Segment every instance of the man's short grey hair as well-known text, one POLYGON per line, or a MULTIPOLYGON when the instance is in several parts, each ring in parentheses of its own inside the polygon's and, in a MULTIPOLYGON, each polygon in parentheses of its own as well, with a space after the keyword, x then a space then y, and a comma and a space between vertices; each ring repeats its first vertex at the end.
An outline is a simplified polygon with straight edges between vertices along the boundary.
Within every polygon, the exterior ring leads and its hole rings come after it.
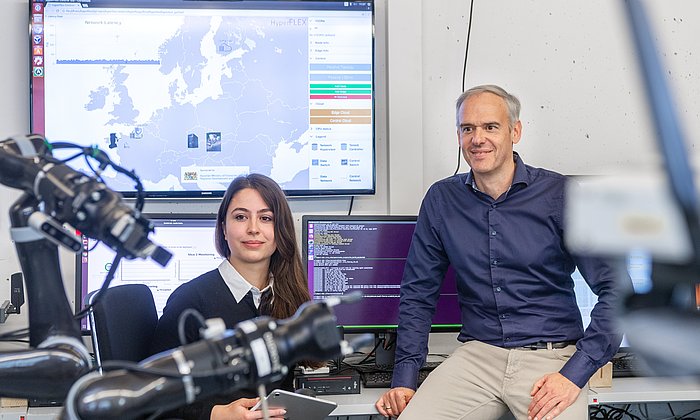
POLYGON ((492 93, 502 98, 505 102, 507 108, 510 128, 512 128, 519 119, 520 109, 521 107, 519 99, 515 96, 509 93, 502 88, 496 85, 480 85, 471 88, 461 94, 456 101, 456 123, 458 127, 460 123, 460 108, 464 101, 465 101, 471 97, 483 93, 492 93))

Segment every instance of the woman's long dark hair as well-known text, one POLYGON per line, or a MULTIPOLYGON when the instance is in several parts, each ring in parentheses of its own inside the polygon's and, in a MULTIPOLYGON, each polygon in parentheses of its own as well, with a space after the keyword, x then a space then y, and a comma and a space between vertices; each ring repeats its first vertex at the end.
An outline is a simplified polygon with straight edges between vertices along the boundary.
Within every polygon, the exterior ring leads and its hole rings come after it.
POLYGON ((277 183, 269 177, 259 174, 250 174, 235 178, 228 187, 218 210, 215 234, 215 245, 218 252, 222 257, 228 259, 231 253, 225 238, 225 227, 227 211, 232 200, 236 193, 243 189, 250 188, 258 192, 266 204, 272 211, 274 219, 274 230, 276 246, 276 251, 271 255, 270 270, 274 277, 274 297, 271 310, 267 315, 280 319, 287 318, 294 314, 300 305, 310 299, 295 233, 293 216, 283 192, 277 183))

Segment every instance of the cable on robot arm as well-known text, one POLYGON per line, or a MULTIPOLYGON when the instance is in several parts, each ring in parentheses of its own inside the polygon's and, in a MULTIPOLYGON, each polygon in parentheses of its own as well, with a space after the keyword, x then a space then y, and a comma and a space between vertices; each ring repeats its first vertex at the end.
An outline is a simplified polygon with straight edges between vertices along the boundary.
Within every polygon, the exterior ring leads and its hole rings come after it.
POLYGON ((81 156, 84 156, 88 167, 92 170, 94 175, 102 182, 101 173, 109 166, 117 172, 126 176, 133 180, 135 184, 136 196, 135 208, 140 212, 143 208, 144 202, 144 192, 142 183, 140 179, 133 170, 128 170, 112 161, 108 155, 96 146, 82 146, 67 142, 54 142, 49 145, 50 150, 69 149, 78 149, 79 152, 62 161, 64 163, 81 156), (99 162, 98 170, 94 169, 89 161, 89 157, 99 162))

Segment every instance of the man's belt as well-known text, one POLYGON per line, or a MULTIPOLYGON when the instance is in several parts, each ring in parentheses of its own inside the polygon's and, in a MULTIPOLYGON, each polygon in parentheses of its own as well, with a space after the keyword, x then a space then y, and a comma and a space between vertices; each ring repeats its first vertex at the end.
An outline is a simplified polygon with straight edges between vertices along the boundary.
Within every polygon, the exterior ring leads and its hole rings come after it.
POLYGON ((538 342, 515 348, 519 349, 530 350, 537 350, 550 348, 557 349, 561 349, 566 347, 570 345, 575 345, 577 341, 573 341, 551 342, 540 341, 538 342))

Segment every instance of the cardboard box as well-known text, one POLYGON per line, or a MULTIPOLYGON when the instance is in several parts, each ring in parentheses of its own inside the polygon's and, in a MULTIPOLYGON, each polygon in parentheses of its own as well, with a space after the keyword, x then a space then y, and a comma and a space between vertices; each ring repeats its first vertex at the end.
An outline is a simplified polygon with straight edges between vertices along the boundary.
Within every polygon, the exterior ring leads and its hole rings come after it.
POLYGON ((603 366, 590 378, 589 383, 590 387, 612 387, 612 362, 608 362, 607 364, 603 366))
POLYGON ((19 407, 26 407, 28 402, 27 399, 13 398, 7 398, 4 397, 0 398, 0 408, 19 407))

